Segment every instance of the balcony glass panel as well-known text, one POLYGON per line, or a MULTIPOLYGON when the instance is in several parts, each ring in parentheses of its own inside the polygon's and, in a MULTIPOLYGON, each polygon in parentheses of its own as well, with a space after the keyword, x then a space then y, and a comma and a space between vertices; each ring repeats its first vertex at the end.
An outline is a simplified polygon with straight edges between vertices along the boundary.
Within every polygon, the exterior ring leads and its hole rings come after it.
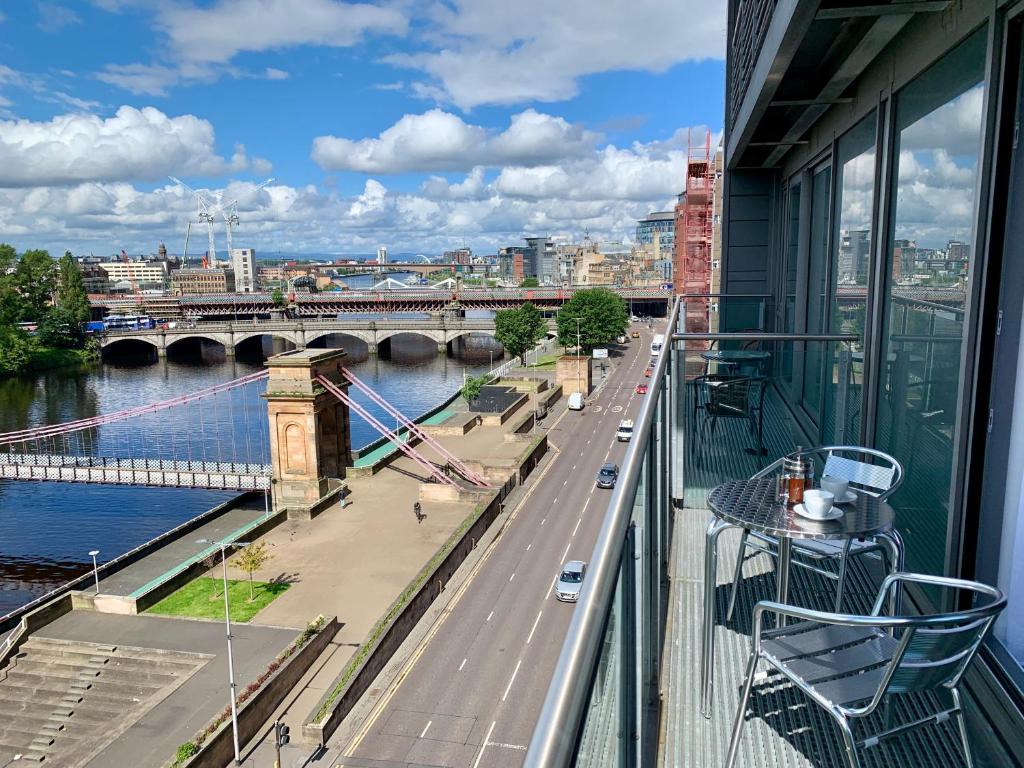
POLYGON ((967 268, 974 236, 978 161, 982 140, 986 38, 981 29, 898 94, 893 226, 894 239, 888 252, 888 280, 881 350, 882 370, 878 386, 877 446, 902 461, 909 477, 892 501, 901 513, 901 529, 906 540, 908 571, 945 573, 949 541, 948 526, 963 371, 961 365, 967 268))

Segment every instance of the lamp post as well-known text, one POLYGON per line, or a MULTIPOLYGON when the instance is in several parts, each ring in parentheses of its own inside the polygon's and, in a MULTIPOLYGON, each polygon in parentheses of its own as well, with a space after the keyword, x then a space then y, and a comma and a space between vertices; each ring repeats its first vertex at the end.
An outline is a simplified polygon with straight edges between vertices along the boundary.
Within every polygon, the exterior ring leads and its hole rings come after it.
POLYGON ((196 543, 205 544, 214 543, 220 548, 222 560, 223 588, 227 645, 227 656, 229 680, 230 703, 233 733, 234 758, 236 765, 241 765, 239 743, 236 695, 236 687, 233 668, 232 639, 229 607, 227 569, 227 548, 232 547, 242 547, 247 546, 247 542, 213 542, 207 539, 199 539, 196 543))
POLYGON ((581 317, 576 317, 577 331, 577 392, 582 394, 581 377, 581 328, 580 330, 581 317))
POLYGON ((92 558, 93 562, 93 566, 95 589, 95 593, 99 595, 99 581, 98 576, 97 555, 99 554, 99 550, 92 550, 88 553, 92 558))

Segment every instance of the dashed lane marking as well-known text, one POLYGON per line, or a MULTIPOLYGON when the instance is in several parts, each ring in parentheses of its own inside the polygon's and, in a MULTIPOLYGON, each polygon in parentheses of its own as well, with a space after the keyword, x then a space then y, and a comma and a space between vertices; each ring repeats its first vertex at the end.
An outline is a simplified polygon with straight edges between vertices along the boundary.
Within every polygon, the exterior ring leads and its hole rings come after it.
POLYGON ((490 737, 496 725, 496 721, 493 721, 487 732, 483 741, 479 752, 473 764, 473 768, 479 768, 484 753, 490 741, 490 737))
POLYGON ((432 723, 431 719, 426 725, 420 735, 420 739, 424 738, 430 727, 432 723))
POLYGON ((466 664, 468 659, 464 658, 461 663, 458 669, 461 672, 466 664))
POLYGON ((494 612, 492 610, 488 615, 486 621, 485 619, 485 623, 490 621, 492 617, 494 612))
POLYGON ((504 692, 501 700, 503 703, 506 699, 512 687, 522 662, 521 658, 517 663, 512 675, 504 692))
POLYGON ((530 643, 539 623, 540 619, 542 615, 543 611, 541 610, 538 614, 533 625, 526 641, 527 644, 531 644, 530 643))

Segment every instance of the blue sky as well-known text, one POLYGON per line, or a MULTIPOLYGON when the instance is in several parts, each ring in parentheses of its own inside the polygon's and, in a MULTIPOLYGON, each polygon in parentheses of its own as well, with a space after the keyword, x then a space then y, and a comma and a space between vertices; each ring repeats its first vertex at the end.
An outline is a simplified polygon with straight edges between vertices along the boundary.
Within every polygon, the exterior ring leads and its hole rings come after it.
POLYGON ((724 7, 709 10, 690 0, 613 2, 472 0, 443 2, 342 3, 335 0, 272 0, 33 2, 0 2, 0 241, 81 252, 150 252, 164 239, 173 253, 195 208, 189 195, 165 179, 168 175, 239 200, 240 239, 262 251, 365 253, 384 243, 392 250, 433 253, 465 242, 484 252, 534 234, 628 238, 635 217, 670 203, 685 165, 686 129, 698 125, 721 131, 723 100, 724 7), (275 182, 256 192, 255 183, 272 176, 275 182))

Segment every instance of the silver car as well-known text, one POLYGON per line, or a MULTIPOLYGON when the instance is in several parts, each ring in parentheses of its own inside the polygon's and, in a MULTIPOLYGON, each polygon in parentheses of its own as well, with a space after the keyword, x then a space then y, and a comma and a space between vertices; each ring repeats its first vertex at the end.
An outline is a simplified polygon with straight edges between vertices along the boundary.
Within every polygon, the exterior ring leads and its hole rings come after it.
POLYGON ((575 560, 565 563, 555 585, 555 595, 557 600, 567 602, 576 602, 582 586, 587 564, 582 561, 575 560))

